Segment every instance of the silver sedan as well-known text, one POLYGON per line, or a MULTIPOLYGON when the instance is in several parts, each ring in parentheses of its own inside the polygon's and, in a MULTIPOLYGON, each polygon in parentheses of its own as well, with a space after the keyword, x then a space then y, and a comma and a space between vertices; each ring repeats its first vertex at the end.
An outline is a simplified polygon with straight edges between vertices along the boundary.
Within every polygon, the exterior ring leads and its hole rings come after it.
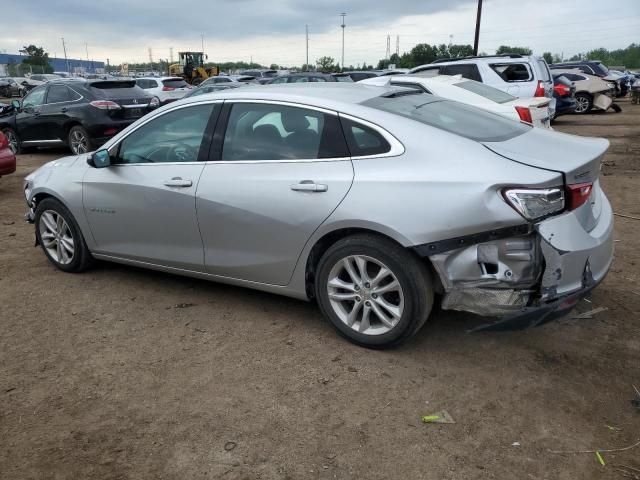
POLYGON ((88 268, 96 258, 248 287, 307 300, 315 299, 326 318, 347 338, 363 346, 380 347, 396 344, 416 333, 428 318, 437 297, 443 309, 462 310, 488 317, 482 328, 519 328, 537 325, 564 313, 605 277, 613 258, 613 212, 599 184, 600 161, 608 146, 607 140, 571 136, 536 128, 464 105, 407 89, 335 83, 240 88, 181 100, 147 115, 113 138, 100 151, 53 161, 26 177, 25 193, 37 240, 49 260, 62 271, 79 272, 88 268))

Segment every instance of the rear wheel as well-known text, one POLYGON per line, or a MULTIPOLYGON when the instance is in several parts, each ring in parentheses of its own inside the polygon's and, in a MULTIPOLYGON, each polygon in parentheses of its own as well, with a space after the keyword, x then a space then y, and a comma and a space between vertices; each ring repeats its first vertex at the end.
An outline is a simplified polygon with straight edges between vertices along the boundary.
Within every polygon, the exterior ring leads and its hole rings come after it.
POLYGON ((576 106, 575 113, 579 114, 583 114, 587 113, 592 109, 593 105, 593 99, 590 94, 584 93, 579 93, 575 95, 576 102, 576 106))
POLYGON ((353 235, 339 241, 327 250, 320 260, 316 275, 315 289, 320 309, 340 333, 356 344, 372 348, 382 348, 399 344, 417 332, 427 320, 433 304, 433 291, 430 273, 424 264, 407 250, 385 238, 369 234, 353 235))
POLYGON ((2 129, 2 132, 8 140, 10 149, 17 155, 21 153, 20 143, 18 137, 16 133, 13 129, 9 128, 4 128, 6 129, 2 129))
POLYGON ((88 133, 83 127, 79 126, 75 126, 70 129, 68 137, 68 143, 69 147, 74 154, 79 155, 89 152, 94 150, 94 146, 92 141, 88 133))
POLYGON ((35 214, 36 237, 45 254, 52 264, 61 270, 68 272, 80 272, 87 269, 94 261, 87 247, 79 227, 70 211, 60 202, 53 198, 47 198, 38 203, 35 214))

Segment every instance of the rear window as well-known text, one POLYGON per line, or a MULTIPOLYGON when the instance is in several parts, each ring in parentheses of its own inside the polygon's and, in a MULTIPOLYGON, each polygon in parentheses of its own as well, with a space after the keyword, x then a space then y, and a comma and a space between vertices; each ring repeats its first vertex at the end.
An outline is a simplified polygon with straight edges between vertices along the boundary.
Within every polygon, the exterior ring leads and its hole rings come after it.
POLYGON ((525 63, 511 63, 507 64, 491 64, 490 66, 505 82, 515 82, 530 81, 534 79, 529 65, 525 63))
POLYGON ((105 81, 93 82, 89 85, 93 88, 102 90, 119 89, 123 89, 132 88, 136 87, 136 80, 119 80, 117 81, 105 81))
POLYGON ((545 60, 537 60, 538 68, 540 72, 541 76, 541 80, 545 81, 545 82, 551 80, 549 71, 545 60))
POLYGON ((532 127, 472 106, 446 100, 438 101, 432 101, 433 97, 426 94, 415 94, 396 97, 378 97, 364 101, 363 105, 399 115, 436 128, 479 142, 495 142, 504 141, 526 133, 532 127))
POLYGON ((466 90, 500 104, 509 102, 514 100, 518 97, 513 96, 498 89, 489 86, 482 83, 469 80, 454 84, 455 86, 466 90))
POLYGON ((423 77, 427 77, 427 78, 436 76, 440 75, 440 71, 441 67, 429 67, 415 72, 415 76, 416 75, 423 77))
POLYGON ((187 83, 184 79, 168 79, 162 81, 163 85, 167 87, 174 88, 183 88, 189 85, 187 83))
POLYGON ((592 64, 593 70, 599 75, 605 76, 609 75, 609 71, 607 67, 602 64, 602 63, 599 62, 595 64, 592 64))

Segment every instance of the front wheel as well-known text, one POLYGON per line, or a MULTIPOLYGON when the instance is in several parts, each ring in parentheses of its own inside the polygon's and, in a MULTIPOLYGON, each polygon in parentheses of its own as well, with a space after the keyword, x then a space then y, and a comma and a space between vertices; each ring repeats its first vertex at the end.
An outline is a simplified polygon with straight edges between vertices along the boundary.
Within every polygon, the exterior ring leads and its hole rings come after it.
POLYGON ((361 234, 342 239, 328 249, 319 262, 315 282, 316 295, 321 310, 339 332, 354 343, 371 348, 382 348, 399 344, 417 332, 427 320, 433 304, 433 289, 430 273, 423 262, 405 249, 388 239, 371 234, 361 234))
POLYGON ((79 227, 70 211, 60 202, 53 198, 47 198, 38 203, 35 214, 36 238, 50 262, 59 269, 68 272, 80 272, 87 269, 94 261, 87 247, 79 227))

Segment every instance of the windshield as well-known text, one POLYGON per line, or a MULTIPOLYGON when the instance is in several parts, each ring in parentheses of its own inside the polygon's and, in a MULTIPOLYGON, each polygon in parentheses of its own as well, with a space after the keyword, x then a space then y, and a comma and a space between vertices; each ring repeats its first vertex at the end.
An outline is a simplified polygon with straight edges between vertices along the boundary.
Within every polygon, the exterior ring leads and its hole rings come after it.
POLYGON ((600 75, 605 76, 609 75, 609 71, 607 67, 600 62, 591 65, 593 69, 596 73, 600 75))
POLYGON ((446 100, 434 101, 433 96, 426 94, 416 94, 391 97, 378 97, 364 101, 363 105, 399 115, 436 128, 479 142, 496 142, 505 141, 528 132, 532 127, 472 106, 446 100))
POLYGON ((481 96, 499 104, 506 103, 515 100, 518 98, 500 90, 479 82, 469 80, 454 84, 455 86, 466 90, 481 96))

